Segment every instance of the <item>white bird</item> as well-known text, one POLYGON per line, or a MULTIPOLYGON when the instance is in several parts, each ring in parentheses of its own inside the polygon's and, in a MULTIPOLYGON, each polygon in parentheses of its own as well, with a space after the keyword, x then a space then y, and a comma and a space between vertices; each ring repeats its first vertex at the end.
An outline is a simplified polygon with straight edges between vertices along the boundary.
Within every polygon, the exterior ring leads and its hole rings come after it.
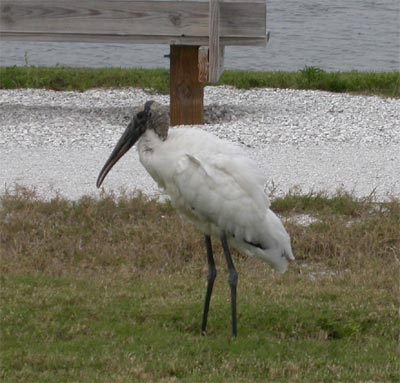
POLYGON ((278 217, 270 209, 270 202, 264 190, 263 178, 256 165, 239 146, 220 139, 209 133, 193 127, 180 127, 169 130, 169 119, 167 109, 154 101, 147 101, 142 110, 134 116, 102 169, 97 180, 97 187, 100 187, 107 174, 118 160, 137 142, 140 161, 151 176, 169 196, 173 206, 205 235, 208 265, 207 289, 201 331, 204 336, 206 330, 209 307, 216 271, 211 243, 211 235, 219 236, 229 271, 228 281, 231 289, 232 331, 233 336, 237 336, 236 297, 237 275, 230 253, 229 246, 233 247, 248 254, 262 259, 279 272, 286 272, 289 260, 294 260, 289 236, 278 217))

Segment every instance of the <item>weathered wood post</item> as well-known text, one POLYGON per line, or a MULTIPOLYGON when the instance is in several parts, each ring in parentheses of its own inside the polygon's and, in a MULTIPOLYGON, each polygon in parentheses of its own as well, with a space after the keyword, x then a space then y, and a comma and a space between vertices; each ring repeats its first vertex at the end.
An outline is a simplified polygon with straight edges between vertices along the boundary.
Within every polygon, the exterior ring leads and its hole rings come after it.
POLYGON ((167 44, 171 45, 170 66, 171 124, 201 124, 203 120, 203 105, 204 85, 207 81, 212 83, 218 81, 223 69, 224 46, 231 45, 264 46, 268 40, 266 30, 266 0, 150 0, 144 1, 126 0, 0 0, 0 36, 1 40, 74 42, 167 44))
POLYGON ((171 45, 170 62, 170 117, 171 125, 190 125, 203 123, 204 83, 200 82, 199 75, 199 46, 171 45))
POLYGON ((217 82, 222 72, 223 55, 224 51, 219 42, 220 37, 219 33, 220 23, 220 7, 219 0, 209 0, 208 34, 209 40, 209 47, 208 51, 199 52, 199 46, 171 45, 170 64, 170 106, 171 126, 178 125, 203 124, 204 97, 204 84, 206 81, 213 82, 217 82), (201 57, 201 53, 208 55, 206 61, 201 57))

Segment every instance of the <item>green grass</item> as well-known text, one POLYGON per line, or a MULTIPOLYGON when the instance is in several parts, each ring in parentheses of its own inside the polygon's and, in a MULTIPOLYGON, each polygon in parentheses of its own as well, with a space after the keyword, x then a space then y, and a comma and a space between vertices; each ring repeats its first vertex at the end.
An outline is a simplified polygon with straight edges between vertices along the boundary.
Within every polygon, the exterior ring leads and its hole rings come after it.
POLYGON ((60 278, 41 276, 20 277, 8 275, 2 278, 2 348, 2 382, 98 382, 165 381, 236 382, 270 381, 333 382, 341 381, 352 382, 366 381, 395 382, 398 372, 396 364, 397 333, 396 328, 397 317, 393 300, 382 287, 379 292, 372 286, 359 285, 358 280, 339 277, 335 280, 340 286, 333 287, 331 282, 314 282, 293 274, 282 279, 263 271, 250 275, 246 265, 240 265, 239 306, 239 336, 234 340, 230 338, 229 303, 225 278, 219 280, 215 288, 209 320, 209 331, 207 337, 200 337, 199 330, 204 289, 204 282, 198 272, 163 274, 149 278, 133 278, 129 281, 86 280, 78 278, 60 278))
POLYGON ((169 77, 165 70, 159 69, 140 69, 128 70, 116 68, 101 69, 83 68, 53 67, 37 67, 29 66, 27 67, 0 67, 0 88, 5 89, 28 88, 40 88, 51 89, 59 91, 65 91, 76 90, 83 91, 94 88, 137 87, 147 89, 152 89, 164 93, 169 92, 169 77))
MULTIPOLYGON (((56 67, 51 68, 27 66, 25 67, 0 67, 0 89, 33 88, 42 88, 62 91, 67 90, 76 90, 83 91, 93 88, 137 87, 148 89, 163 93, 169 93, 169 76, 167 71, 162 69, 132 69, 110 68, 104 69, 56 67)), ((312 89, 336 92, 344 92, 400 98, 400 72, 369 73, 361 72, 326 72, 316 67, 307 67, 297 72, 263 72, 225 71, 220 80, 219 85, 229 85, 242 89, 270 87, 271 88, 312 89)))
POLYGON ((104 195, 98 200, 88 197, 74 202, 58 197, 48 201, 41 200, 32 190, 19 188, 0 197, 1 343, 1 382, 252 382, 256 381, 291 382, 396 382, 399 376, 398 350, 399 302, 400 202, 396 199, 380 204, 371 197, 361 200, 341 191, 328 198, 324 193, 290 194, 274 201, 273 208, 288 219, 285 224, 291 234, 297 260, 285 275, 276 275, 261 261, 233 253, 239 274, 238 301, 239 334, 237 340, 230 337, 230 308, 226 269, 219 245, 215 243, 217 268, 219 272, 211 305, 207 337, 199 336, 207 270, 202 237, 181 219, 168 204, 159 204, 140 195, 104 195), (318 221, 304 228, 289 217, 302 213, 317 217, 318 221))
POLYGON ((318 68, 312 67, 307 67, 297 72, 235 72, 227 71, 222 75, 221 84, 232 85, 237 87, 246 89, 259 87, 301 89, 310 89, 337 92, 357 93, 362 94, 386 96, 391 97, 400 97, 400 72, 374 73, 356 72, 326 72, 318 68))

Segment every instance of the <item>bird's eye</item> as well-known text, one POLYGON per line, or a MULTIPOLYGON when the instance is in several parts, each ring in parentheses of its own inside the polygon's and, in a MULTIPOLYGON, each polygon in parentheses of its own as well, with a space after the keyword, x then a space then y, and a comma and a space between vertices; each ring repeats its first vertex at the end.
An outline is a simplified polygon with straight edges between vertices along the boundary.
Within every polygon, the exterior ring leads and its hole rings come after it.
POLYGON ((145 117, 145 113, 144 112, 140 112, 137 114, 137 118, 140 120, 143 120, 145 117))

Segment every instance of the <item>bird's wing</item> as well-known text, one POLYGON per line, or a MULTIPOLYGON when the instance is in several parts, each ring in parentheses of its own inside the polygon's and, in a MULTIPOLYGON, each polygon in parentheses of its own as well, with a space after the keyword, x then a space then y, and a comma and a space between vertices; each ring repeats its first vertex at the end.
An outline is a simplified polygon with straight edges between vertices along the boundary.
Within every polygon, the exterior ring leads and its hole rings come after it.
POLYGON ((190 211, 202 220, 211 223, 235 237, 249 241, 257 240, 255 236, 259 237, 255 228, 261 229, 260 225, 265 219, 267 210, 269 206, 269 201, 263 190, 263 186, 252 162, 243 157, 239 160, 220 154, 210 158, 185 154, 179 159, 173 179, 175 189, 177 193, 176 198, 177 205, 185 210, 190 211))

